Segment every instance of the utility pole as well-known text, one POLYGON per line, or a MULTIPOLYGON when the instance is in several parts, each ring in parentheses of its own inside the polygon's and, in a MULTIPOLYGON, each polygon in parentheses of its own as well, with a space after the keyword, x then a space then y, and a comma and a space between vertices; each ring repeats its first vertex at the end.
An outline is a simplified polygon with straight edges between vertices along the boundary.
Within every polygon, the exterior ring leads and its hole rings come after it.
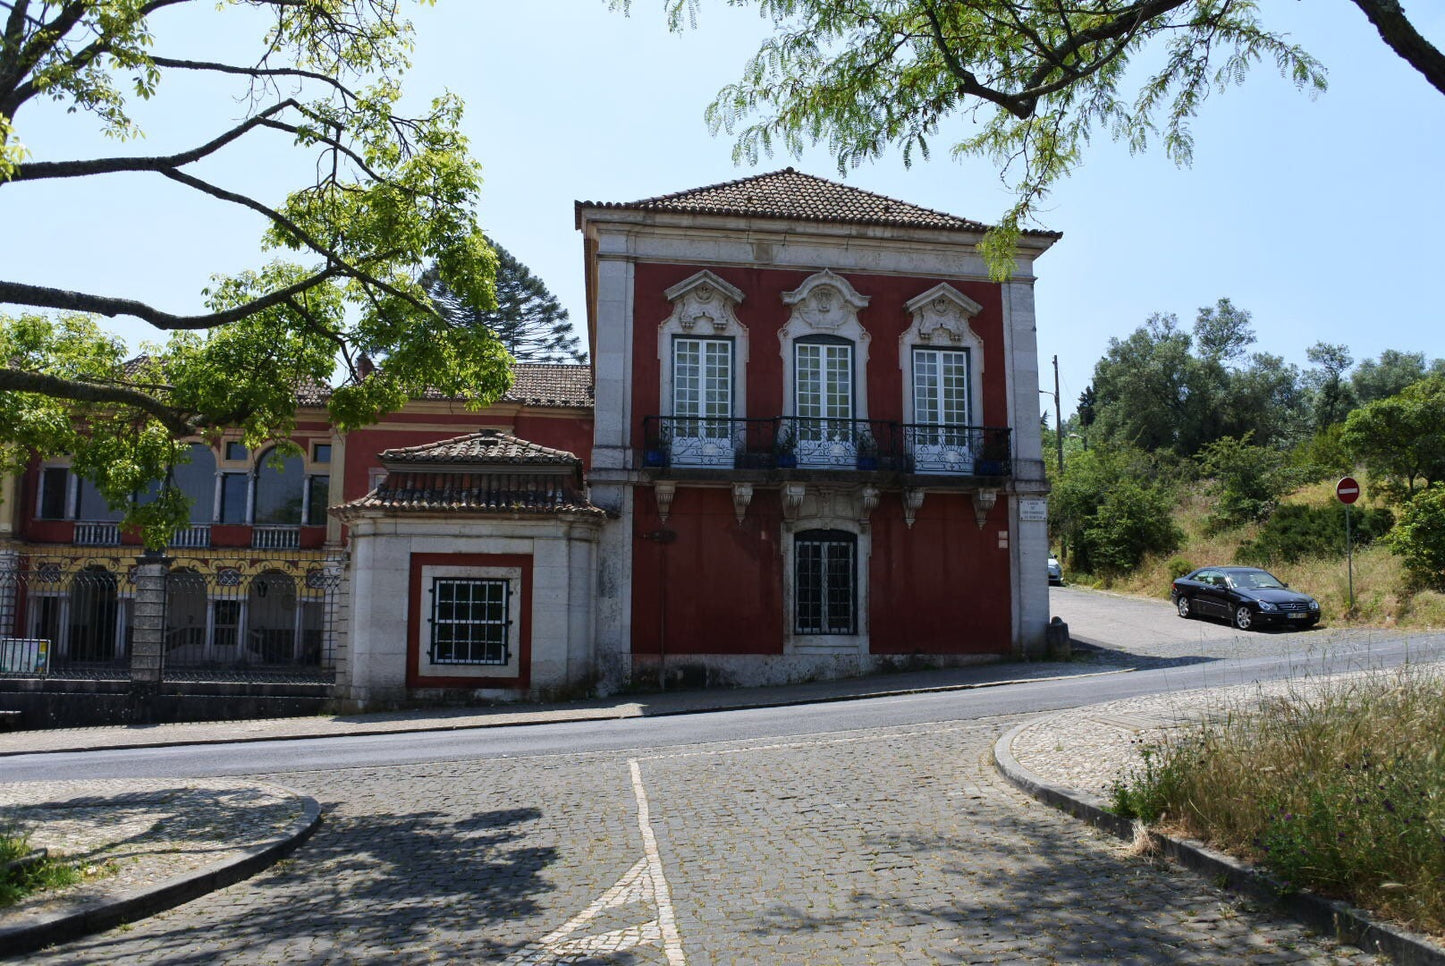
POLYGON ((1054 383, 1054 398, 1056 414, 1056 440, 1058 476, 1062 478, 1064 469, 1063 442, 1064 431, 1061 415, 1060 388, 1058 358, 1056 353, 1053 357, 1054 383))

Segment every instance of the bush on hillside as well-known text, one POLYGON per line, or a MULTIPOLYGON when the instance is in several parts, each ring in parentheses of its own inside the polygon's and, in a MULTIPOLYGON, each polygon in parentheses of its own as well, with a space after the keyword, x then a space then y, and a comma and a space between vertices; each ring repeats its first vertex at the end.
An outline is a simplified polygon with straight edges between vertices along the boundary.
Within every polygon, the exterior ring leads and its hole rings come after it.
POLYGON ((1401 507, 1399 521, 1386 540, 1393 553, 1400 557, 1408 575, 1417 587, 1445 591, 1445 484, 1437 483, 1418 493, 1401 507))
POLYGON ((1246 433, 1243 438, 1223 437, 1204 446, 1197 458, 1202 474, 1211 480, 1209 490, 1215 501, 1209 516, 1209 526, 1216 532, 1263 519, 1271 513, 1280 498, 1291 486, 1290 474, 1285 472, 1285 457, 1277 450, 1251 444, 1252 433, 1246 433))
MULTIPOLYGON (((1308 557, 1343 557, 1346 552, 1346 509, 1343 504, 1333 503, 1325 506, 1294 504, 1282 505, 1261 525, 1255 538, 1241 544, 1236 554, 1236 562, 1265 567, 1282 562, 1292 563, 1308 557)), ((1354 546, 1359 549, 1388 532, 1394 523, 1393 513, 1386 509, 1355 509, 1350 512, 1354 546)))
POLYGON ((1050 497, 1050 528, 1052 541, 1067 549, 1072 571, 1113 576, 1136 568, 1147 553, 1168 553, 1175 549, 1183 536, 1172 521, 1174 506, 1172 487, 1161 479, 1169 470, 1148 454, 1129 447, 1106 447, 1079 454, 1067 464, 1063 477, 1056 482, 1050 497))

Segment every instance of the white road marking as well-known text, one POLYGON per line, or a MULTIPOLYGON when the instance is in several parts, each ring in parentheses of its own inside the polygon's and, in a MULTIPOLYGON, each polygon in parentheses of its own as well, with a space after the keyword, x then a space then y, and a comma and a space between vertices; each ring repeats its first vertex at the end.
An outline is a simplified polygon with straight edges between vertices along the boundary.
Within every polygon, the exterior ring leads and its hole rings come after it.
POLYGON ((638 821, 644 848, 644 857, 588 907, 557 929, 510 956, 503 966, 553 966, 647 945, 660 947, 670 966, 685 966, 686 962, 676 924, 675 915, 650 819, 650 808, 637 759, 629 760, 632 785, 638 806, 638 821), (637 903, 643 904, 656 915, 644 922, 602 932, 585 932, 585 926, 604 912, 637 903))

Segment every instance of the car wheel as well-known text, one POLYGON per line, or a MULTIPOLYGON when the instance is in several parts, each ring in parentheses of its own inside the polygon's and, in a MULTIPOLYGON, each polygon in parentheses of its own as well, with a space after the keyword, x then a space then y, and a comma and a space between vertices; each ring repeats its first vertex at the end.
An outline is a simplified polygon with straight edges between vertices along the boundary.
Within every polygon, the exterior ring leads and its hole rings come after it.
POLYGON ((1252 610, 1246 605, 1241 605, 1236 610, 1234 616, 1234 623, 1237 628, 1241 630, 1250 630, 1254 622, 1254 615, 1252 610))
POLYGON ((1186 596, 1180 595, 1177 600, 1177 609, 1179 617, 1185 619, 1189 619, 1193 616, 1192 612, 1190 599, 1186 596))

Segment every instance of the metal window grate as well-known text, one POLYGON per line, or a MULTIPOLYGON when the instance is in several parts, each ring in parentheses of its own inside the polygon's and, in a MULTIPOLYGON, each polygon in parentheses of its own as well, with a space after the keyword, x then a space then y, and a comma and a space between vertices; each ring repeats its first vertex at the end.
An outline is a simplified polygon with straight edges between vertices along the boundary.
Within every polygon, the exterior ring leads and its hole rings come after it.
POLYGON ((430 659, 433 664, 484 665, 504 665, 510 662, 509 638, 511 622, 509 618, 510 582, 504 579, 438 579, 433 580, 430 659))
POLYGON ((850 635, 856 633, 856 536, 845 531, 823 530, 800 533, 795 538, 795 633, 802 635, 850 635))

